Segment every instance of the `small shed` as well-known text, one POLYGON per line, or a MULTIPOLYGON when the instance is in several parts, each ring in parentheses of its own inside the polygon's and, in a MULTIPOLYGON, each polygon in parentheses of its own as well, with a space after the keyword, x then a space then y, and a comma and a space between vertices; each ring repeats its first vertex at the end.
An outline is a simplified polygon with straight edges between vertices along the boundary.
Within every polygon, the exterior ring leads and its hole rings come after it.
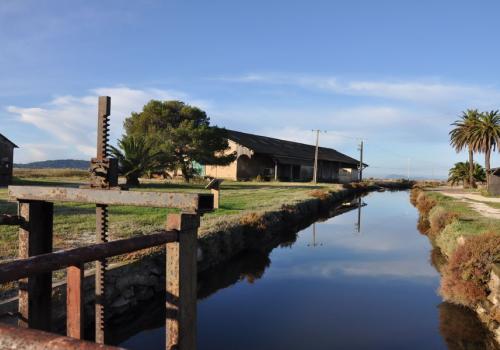
POLYGON ((14 149, 19 147, 16 145, 6 137, 0 133, 0 186, 5 186, 9 185, 12 181, 13 167, 14 159, 14 149))
POLYGON ((500 196, 500 167, 497 168, 494 168, 490 170, 489 179, 489 188, 488 190, 490 195, 500 196))

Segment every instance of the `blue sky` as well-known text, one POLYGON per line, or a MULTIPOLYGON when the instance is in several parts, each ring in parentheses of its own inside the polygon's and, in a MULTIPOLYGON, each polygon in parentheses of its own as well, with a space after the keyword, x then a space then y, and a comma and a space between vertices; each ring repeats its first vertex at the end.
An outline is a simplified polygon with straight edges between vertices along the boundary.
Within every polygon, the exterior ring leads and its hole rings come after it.
MULTIPOLYGON (((408 157, 412 174, 424 176, 445 176, 453 162, 465 159, 465 154, 456 154, 448 145, 449 124, 466 108, 500 109, 499 21, 500 5, 498 1, 293 1, 87 1, 0 0, 0 131, 22 147, 16 153, 16 162, 63 158, 89 159, 94 153, 97 95, 106 93, 112 97, 113 140, 120 138, 122 121, 133 111, 139 111, 148 99, 180 99, 205 109, 214 124, 243 131, 310 143, 315 140, 311 129, 323 129, 320 143, 356 157, 358 138, 365 139, 366 161, 371 165, 366 175, 406 174, 408 157)), ((493 165, 500 166, 500 157, 495 153, 493 165)))

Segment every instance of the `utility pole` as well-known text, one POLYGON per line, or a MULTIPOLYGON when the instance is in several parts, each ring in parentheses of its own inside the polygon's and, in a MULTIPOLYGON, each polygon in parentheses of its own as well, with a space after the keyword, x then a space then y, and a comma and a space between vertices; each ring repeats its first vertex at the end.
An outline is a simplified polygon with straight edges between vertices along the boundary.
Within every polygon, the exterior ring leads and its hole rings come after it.
POLYGON ((318 160, 319 142, 319 134, 320 130, 318 129, 312 131, 316 131, 316 140, 315 155, 314 162, 313 179, 313 183, 317 183, 317 170, 318 160))
MULTIPOLYGON (((318 163, 319 143, 319 134, 321 130, 317 129, 311 131, 316 132, 316 140, 315 155, 314 160, 313 179, 313 183, 317 183, 318 167, 318 163)), ((325 131, 324 131, 325 133, 327 132, 325 131)))
POLYGON ((364 148, 363 140, 361 140, 359 148, 360 154, 359 174, 359 181, 361 182, 363 179, 362 175, 363 169, 363 146, 364 148))
POLYGON ((409 182, 410 179, 410 158, 408 158, 407 161, 407 178, 409 182))

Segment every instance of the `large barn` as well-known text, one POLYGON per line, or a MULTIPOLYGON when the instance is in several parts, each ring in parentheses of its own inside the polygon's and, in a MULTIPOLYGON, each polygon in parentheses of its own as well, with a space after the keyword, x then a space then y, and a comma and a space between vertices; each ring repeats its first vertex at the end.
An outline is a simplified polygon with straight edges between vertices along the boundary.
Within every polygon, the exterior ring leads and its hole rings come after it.
POLYGON ((12 180, 13 164, 14 148, 17 148, 17 146, 3 135, 0 133, 0 186, 6 186, 10 184, 12 180))
MULTIPOLYGON (((258 177, 269 180, 290 181, 311 181, 313 177, 313 172, 315 152, 315 146, 252 134, 227 129, 230 149, 229 153, 236 152, 238 158, 228 166, 205 165, 204 170, 204 176, 235 180, 250 180, 258 177)), ((359 180, 359 161, 330 148, 319 147, 318 156, 318 170, 317 181, 322 182, 334 182, 345 183, 359 180)))

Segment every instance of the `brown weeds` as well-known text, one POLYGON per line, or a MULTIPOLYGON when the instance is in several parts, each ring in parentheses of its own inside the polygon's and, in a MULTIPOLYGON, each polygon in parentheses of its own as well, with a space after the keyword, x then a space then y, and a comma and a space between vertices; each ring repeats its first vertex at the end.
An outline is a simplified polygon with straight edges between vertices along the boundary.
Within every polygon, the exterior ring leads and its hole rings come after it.
POLYGON ((240 224, 245 226, 249 226, 257 229, 261 231, 264 231, 267 227, 267 226, 262 215, 259 214, 254 212, 250 212, 250 213, 243 215, 240 219, 240 224))
POLYGON ((321 200, 327 200, 330 196, 330 194, 326 191, 317 189, 310 192, 310 196, 317 198, 321 200))
POLYGON ((437 204, 436 200, 433 199, 428 197, 424 192, 421 192, 417 197, 416 202, 416 206, 422 215, 427 216, 432 208, 437 204))
POLYGON ((440 291, 444 298, 452 302, 463 305, 473 307, 486 298, 489 292, 487 284, 489 280, 491 271, 494 263, 500 261, 500 235, 491 232, 486 234, 472 237, 466 240, 464 244, 458 247, 451 257, 448 264, 443 270, 443 275, 441 283, 440 291))

